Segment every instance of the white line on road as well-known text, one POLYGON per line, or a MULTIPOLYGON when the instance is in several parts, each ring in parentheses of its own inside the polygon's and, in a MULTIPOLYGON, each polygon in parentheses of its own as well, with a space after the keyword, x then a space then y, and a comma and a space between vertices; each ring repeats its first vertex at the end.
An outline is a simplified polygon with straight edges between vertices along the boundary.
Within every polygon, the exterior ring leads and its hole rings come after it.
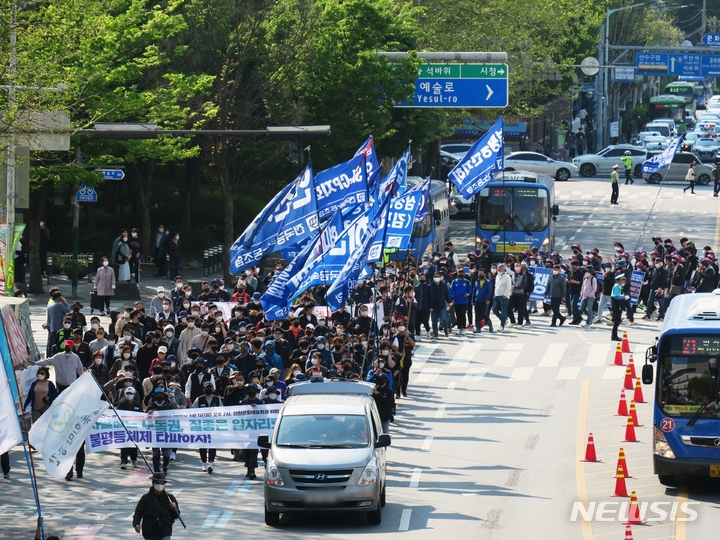
POLYGON ((540 362, 538 367, 558 367, 560 360, 568 347, 568 343, 554 343, 550 344, 546 352, 540 362))
POLYGON ((510 380, 529 380, 534 370, 534 367, 519 367, 514 369, 511 375, 510 380))
POLYGON ((556 377, 556 380, 575 380, 580 370, 580 367, 561 367, 556 377))
POLYGON ((506 344, 505 349, 507 351, 520 351, 524 349, 525 344, 523 343, 510 343, 506 344))
POLYGON ((608 363, 608 354, 611 348, 611 343, 594 343, 591 347, 586 363, 586 367, 605 367, 608 363))
POLYGON ((443 369, 443 367, 437 367, 434 366, 430 367, 425 367, 418 375, 415 380, 415 384, 428 384, 434 381, 443 369))
POLYGON ((447 390, 450 391, 455 390, 457 382, 455 381, 448 383, 448 385, 447 390))
POLYGON ((508 351, 500 353, 494 367, 513 367, 515 362, 520 355, 520 351, 508 351))
POLYGON ((233 495, 234 491, 245 481, 242 480, 234 480, 227 489, 224 495, 229 496, 233 495))
POLYGON ((419 485, 420 479, 422 474, 422 470, 419 468, 414 468, 413 471, 409 485, 410 488, 417 488, 419 485))
POLYGON ((435 419, 442 419, 444 415, 446 407, 444 404, 439 406, 435 414, 435 419))
POLYGON ((429 450, 433 440, 433 436, 427 436, 424 441, 420 449, 425 451, 429 450))
POLYGON ((478 382, 482 380, 482 379, 488 371, 488 368, 484 367, 482 368, 472 368, 463 376, 462 382, 478 382))
POLYGON ((402 512, 398 531, 406 531, 409 529, 410 521, 412 510, 410 509, 404 509, 402 512))
POLYGON ((215 521, 221 513, 220 511, 212 511, 208 516, 202 525, 201 528, 212 528, 215 521))
POLYGON ((215 528, 221 528, 219 529, 225 528, 226 525, 230 519, 234 512, 230 511, 225 511, 215 526, 215 528))
POLYGON ((483 344, 472 342, 464 344, 454 356, 449 368, 466 368, 475 355, 479 351, 483 344))

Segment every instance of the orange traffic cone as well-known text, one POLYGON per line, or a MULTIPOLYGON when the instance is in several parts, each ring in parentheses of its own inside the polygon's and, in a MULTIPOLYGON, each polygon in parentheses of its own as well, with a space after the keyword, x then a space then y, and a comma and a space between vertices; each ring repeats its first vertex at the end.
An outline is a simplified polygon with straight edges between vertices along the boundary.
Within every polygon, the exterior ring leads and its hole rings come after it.
POLYGON ((634 428, 634 423, 631 415, 628 415, 626 429, 625 438, 622 442, 639 442, 636 436, 634 428))
POLYGON ((626 486, 624 473, 622 467, 623 466, 619 466, 617 471, 615 489, 613 497, 627 497, 628 494, 626 486))
POLYGON ((628 339, 627 331, 625 331, 624 330, 621 345, 622 343, 622 352, 625 353, 629 353, 631 352, 628 339))
POLYGON ((617 478, 620 471, 624 471, 624 478, 633 478, 629 473, 626 463, 626 460, 623 448, 620 448, 619 453, 617 465, 615 478, 617 478))
POLYGON ((628 520, 624 523, 627 525, 642 525, 646 523, 642 521, 640 515, 636 492, 634 490, 629 497, 631 497, 630 502, 628 513, 628 520))
POLYGON ((631 527, 630 525, 626 525, 625 535, 624 540, 633 540, 633 537, 631 527))
POLYGON ((624 382, 624 389, 629 390, 633 390, 634 388, 633 379, 630 366, 629 364, 626 369, 625 377, 624 382))
POLYGON ((580 461, 587 462, 601 462, 597 459, 596 452, 594 442, 593 434, 589 433, 587 444, 586 448, 585 459, 580 461))
POLYGON ((629 413, 632 418, 633 418, 633 422, 634 426, 638 427, 642 427, 642 424, 640 424, 637 416, 637 412, 634 400, 631 400, 630 404, 629 413))
POLYGON ((637 378, 632 353, 629 358, 628 366, 630 367, 631 375, 633 379, 637 378))
POLYGON ((621 349, 621 345, 619 342, 616 347, 616 350, 613 365, 622 366, 624 366, 622 350, 621 349))
POLYGON ((621 392, 620 399, 618 405, 618 410, 616 416, 620 416, 625 417, 629 414, 625 394, 624 388, 621 392))
POLYGON ((641 382, 640 378, 637 378, 635 387, 634 398, 635 403, 645 403, 644 397, 643 394, 641 382))

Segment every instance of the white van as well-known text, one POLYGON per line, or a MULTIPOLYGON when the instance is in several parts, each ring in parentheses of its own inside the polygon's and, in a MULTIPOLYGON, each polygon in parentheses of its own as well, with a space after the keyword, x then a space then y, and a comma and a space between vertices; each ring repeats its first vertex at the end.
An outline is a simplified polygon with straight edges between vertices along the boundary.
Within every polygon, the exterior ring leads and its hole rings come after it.
POLYGON ((670 140, 674 135, 675 129, 674 122, 669 119, 656 119, 651 123, 647 124, 645 128, 646 131, 657 131, 670 140), (672 126, 666 121, 672 122, 672 126))
POLYGON ((265 524, 278 527, 281 513, 314 512, 358 512, 367 514, 368 524, 381 523, 381 509, 385 504, 386 482, 386 449, 391 443, 390 436, 383 433, 379 414, 373 396, 374 384, 362 381, 329 380, 318 377, 309 382, 295 383, 288 388, 288 397, 280 411, 271 440, 265 435, 258 437, 258 447, 269 449, 264 482, 265 524))

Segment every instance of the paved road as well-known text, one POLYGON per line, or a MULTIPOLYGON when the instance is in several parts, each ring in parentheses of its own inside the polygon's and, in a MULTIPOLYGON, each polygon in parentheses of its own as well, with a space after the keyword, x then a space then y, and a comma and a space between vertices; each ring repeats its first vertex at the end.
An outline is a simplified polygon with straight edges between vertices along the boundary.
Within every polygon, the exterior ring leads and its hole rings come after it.
MULTIPOLYGON (((414 539, 436 539, 442 535, 469 538, 527 539, 624 538, 625 527, 617 521, 585 523, 571 521, 573 503, 625 502, 611 496, 616 482, 613 476, 619 448, 624 447, 631 479, 627 479, 628 489, 637 491, 640 502, 700 502, 697 522, 664 521, 633 528, 634 539, 706 538, 715 533, 719 501, 716 486, 693 485, 689 491, 666 489, 657 482, 651 468, 651 405, 638 404, 638 443, 624 443, 625 420, 615 416, 624 370, 610 365, 613 357, 608 326, 550 328, 548 318, 534 316, 531 328, 421 342, 415 357, 408 398, 399 401, 397 422, 391 426, 393 445, 389 452, 388 502, 380 526, 367 526, 358 516, 284 516, 280 533, 289 538, 335 538, 397 535, 414 539), (588 431, 593 433, 600 463, 582 463, 588 431)), ((699 246, 717 243, 718 205, 704 187, 697 190, 701 195, 682 194, 680 185, 661 189, 641 183, 621 188, 620 206, 609 207, 609 181, 586 179, 556 184, 561 213, 558 222, 558 245, 562 247, 577 242, 609 254, 616 239, 632 250, 647 220, 639 246, 648 249, 653 233, 679 240, 683 234, 693 238, 699 246)), ((38 465, 40 492, 49 531, 70 538, 137 538, 128 521, 138 497, 148 488, 146 470, 121 471, 116 453, 90 455, 85 479, 71 483, 49 479, 38 465)), ((178 496, 189 530, 176 529, 176 538, 206 537, 225 538, 250 531, 257 537, 276 537, 279 533, 263 525, 261 484, 244 480, 243 469, 222 451, 213 476, 201 472, 197 454, 185 452, 171 468, 169 490, 178 496)), ((13 481, 4 483, 0 514, 5 526, 0 538, 30 538, 34 513, 28 481, 22 471, 21 452, 13 452, 13 481)), ((639 323, 627 329, 637 365, 659 329, 657 323, 639 323)), ((471 221, 453 221, 453 240, 469 250, 474 234, 471 221)), ((643 388, 647 400, 651 388, 643 388)))

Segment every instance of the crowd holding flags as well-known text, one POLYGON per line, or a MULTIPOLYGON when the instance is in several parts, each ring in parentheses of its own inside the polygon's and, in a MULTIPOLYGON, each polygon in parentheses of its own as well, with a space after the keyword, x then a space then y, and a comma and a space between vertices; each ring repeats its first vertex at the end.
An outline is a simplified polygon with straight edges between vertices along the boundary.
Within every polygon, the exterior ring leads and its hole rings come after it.
MULTIPOLYGON (((429 210, 430 177, 407 190, 407 174, 411 155, 410 146, 384 178, 380 178, 380 168, 371 136, 349 160, 314 175, 309 164, 300 176, 273 199, 230 248, 231 272, 236 274, 259 263, 263 256, 276 251, 296 254, 286 268, 270 284, 260 300, 268 320, 282 320, 288 316, 292 302, 306 290, 317 285, 329 285, 327 298, 330 308, 336 309, 348 300, 358 280, 371 273, 370 264, 382 260, 385 250, 408 249, 415 223, 424 219, 429 210)), ((480 139, 450 173, 449 178, 466 197, 473 197, 492 177, 493 173, 503 170, 503 117, 480 139)))

